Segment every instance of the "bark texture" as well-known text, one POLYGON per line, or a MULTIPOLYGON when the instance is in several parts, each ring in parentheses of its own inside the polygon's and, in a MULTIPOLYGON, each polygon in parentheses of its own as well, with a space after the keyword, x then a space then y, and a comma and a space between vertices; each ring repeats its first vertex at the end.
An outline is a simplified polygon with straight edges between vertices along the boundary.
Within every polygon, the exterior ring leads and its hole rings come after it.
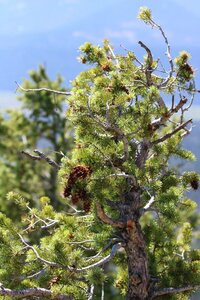
POLYGON ((128 274, 129 278, 128 283, 127 300, 143 300, 150 299, 150 293, 149 289, 150 283, 150 278, 148 264, 148 260, 146 252, 146 245, 142 229, 139 222, 140 218, 141 193, 141 189, 134 187, 126 196, 125 202, 123 206, 123 210, 121 210, 121 217, 126 220, 127 228, 122 230, 122 234, 125 246, 126 256, 127 254, 128 274))
POLYGON ((127 230, 123 234, 126 241, 125 251, 127 255, 128 271, 129 279, 128 283, 127 300, 140 300, 149 299, 149 287, 150 279, 148 267, 148 261, 146 253, 146 247, 144 237, 142 232, 141 227, 138 221, 129 220, 127 223, 127 230))

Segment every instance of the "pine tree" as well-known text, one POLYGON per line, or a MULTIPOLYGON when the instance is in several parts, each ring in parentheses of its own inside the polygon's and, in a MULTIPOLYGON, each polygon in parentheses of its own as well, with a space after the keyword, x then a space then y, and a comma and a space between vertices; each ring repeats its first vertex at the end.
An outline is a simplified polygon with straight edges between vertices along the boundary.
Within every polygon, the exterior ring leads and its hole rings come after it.
MULTIPOLYGON (((60 206, 60 198, 57 183, 57 170, 56 166, 60 164, 62 156, 70 150, 72 143, 72 137, 70 128, 64 113, 63 109, 65 102, 66 95, 53 95, 48 90, 38 94, 31 92, 26 92, 22 91, 18 99, 21 105, 18 109, 11 109, 2 112, 0 123, 0 194, 1 198, 0 203, 1 211, 13 218, 17 218, 19 211, 13 202, 6 201, 6 194, 10 191, 14 191, 19 193, 27 199, 37 205, 38 198, 45 195, 50 197, 54 207, 60 206), (55 163, 55 169, 48 165, 45 161, 48 155, 55 163), (34 153, 35 149, 39 149, 38 153, 34 153)), ((43 65, 36 71, 30 71, 30 79, 23 82, 23 88, 38 88, 45 86, 50 89, 60 89, 63 93, 67 90, 62 87, 63 78, 59 76, 54 80, 50 80, 43 65)))
MULTIPOLYGON (((190 55, 183 50, 174 61, 171 56, 168 40, 162 28, 154 21, 149 8, 142 8, 139 17, 146 23, 160 31, 166 44, 170 71, 166 72, 160 61, 155 59, 149 47, 140 41, 139 44, 145 52, 144 60, 140 62, 132 50, 123 55, 116 55, 111 44, 106 39, 102 47, 87 42, 80 48, 82 52, 80 59, 82 63, 92 66, 79 74, 72 84, 73 86, 68 99, 69 106, 67 114, 75 129, 75 146, 71 157, 63 158, 59 174, 63 186, 64 196, 71 205, 71 211, 56 213, 46 197, 40 198, 40 208, 33 208, 18 194, 9 192, 8 199, 14 199, 24 212, 25 217, 18 227, 1 214, 1 240, 0 257, 1 265, 0 276, 2 284, 0 295, 5 295, 10 299, 15 296, 24 299, 28 298, 33 299, 95 299, 100 288, 102 300, 107 287, 113 285, 120 291, 122 299, 134 300, 157 299, 187 299, 193 291, 200 288, 200 250, 191 248, 192 234, 195 224, 193 215, 196 205, 193 201, 187 198, 185 193, 190 189, 198 190, 199 176, 196 172, 186 172, 182 173, 170 164, 170 158, 175 156, 187 159, 194 159, 193 154, 182 148, 181 142, 192 130, 192 120, 186 118, 185 114, 191 107, 196 90, 194 80, 194 71, 189 62, 190 55), (32 235, 37 236, 32 243, 32 235)), ((113 293, 112 299, 118 299, 113 293)))

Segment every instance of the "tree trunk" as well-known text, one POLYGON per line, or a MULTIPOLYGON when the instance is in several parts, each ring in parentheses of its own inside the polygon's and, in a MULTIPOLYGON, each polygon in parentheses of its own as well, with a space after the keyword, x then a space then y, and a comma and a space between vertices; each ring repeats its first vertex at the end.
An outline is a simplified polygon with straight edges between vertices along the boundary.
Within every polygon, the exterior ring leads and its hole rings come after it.
POLYGON ((123 235, 126 242, 125 250, 127 255, 128 271, 129 278, 128 283, 127 300, 141 300, 150 299, 150 294, 149 287, 150 279, 148 265, 148 261, 145 247, 146 247, 144 238, 139 221, 128 220, 127 223, 127 228, 123 235))

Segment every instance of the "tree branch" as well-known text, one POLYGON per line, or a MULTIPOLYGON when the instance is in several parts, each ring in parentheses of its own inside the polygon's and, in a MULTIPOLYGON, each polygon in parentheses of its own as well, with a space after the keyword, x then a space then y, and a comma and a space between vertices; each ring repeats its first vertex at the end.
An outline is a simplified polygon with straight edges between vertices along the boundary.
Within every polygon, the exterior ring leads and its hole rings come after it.
POLYGON ((66 92, 54 90, 47 88, 39 88, 31 89, 33 88, 27 89, 23 88, 20 84, 19 86, 19 83, 15 81, 16 84, 18 88, 25 92, 36 92, 45 91, 60 95, 65 95, 69 96, 73 93, 69 92, 66 92))
POLYGON ((169 76, 168 74, 167 78, 157 87, 160 88, 166 86, 173 74, 174 70, 173 60, 171 56, 171 52, 170 45, 168 41, 168 39, 165 33, 160 25, 154 22, 155 21, 151 19, 151 25, 157 28, 158 28, 158 29, 161 33, 164 39, 165 43, 167 47, 166 55, 167 55, 170 66, 169 76))
POLYGON ((87 270, 93 268, 98 267, 105 264, 109 261, 115 256, 117 252, 122 246, 122 245, 123 244, 119 243, 113 246, 111 251, 110 254, 105 257, 99 261, 95 263, 85 267, 79 268, 75 269, 75 271, 79 271, 79 272, 87 270))
POLYGON ((67 266, 62 265, 58 263, 49 261, 42 258, 40 256, 34 247, 28 244, 21 235, 21 234, 18 233, 18 235, 25 246, 29 249, 31 249, 34 253, 38 261, 39 261, 51 267, 63 268, 67 269, 71 271, 74 268, 71 268, 67 266))
POLYGON ((200 288, 200 285, 189 285, 189 286, 177 288, 164 288, 160 290, 158 290, 154 292, 153 297, 158 297, 164 295, 175 294, 184 292, 189 291, 196 290, 200 288))
POLYGON ((147 64, 145 68, 145 71, 147 83, 148 86, 151 86, 153 83, 151 75, 153 70, 152 71, 153 58, 152 54, 150 50, 143 42, 140 41, 138 42, 141 47, 144 48, 147 53, 147 64))
POLYGON ((26 206, 27 208, 36 219, 36 221, 34 222, 32 222, 32 219, 29 226, 22 231, 27 231, 32 228, 34 228, 35 225, 40 222, 44 224, 44 225, 41 226, 41 229, 47 229, 59 223, 59 220, 54 220, 49 218, 41 219, 27 204, 26 206))
POLYGON ((109 44, 108 47, 112 56, 116 63, 116 66, 119 71, 120 68, 119 61, 114 53, 114 52, 111 46, 109 44))
POLYGON ((33 151, 38 154, 40 158, 46 161, 47 163, 55 168, 59 169, 60 168, 59 166, 55 161, 48 157, 42 152, 36 149, 33 151))
POLYGON ((98 203, 96 205, 97 211, 97 215, 102 222, 106 224, 110 225, 114 227, 120 228, 124 228, 128 225, 124 222, 118 221, 112 219, 106 215, 102 206, 98 203))
POLYGON ((40 299, 42 299, 42 297, 47 297, 51 298, 53 300, 71 300, 75 299, 71 296, 61 295, 56 295, 50 290, 42 288, 32 288, 20 290, 12 290, 1 286, 0 289, 0 296, 9 296, 14 298, 17 297, 17 299, 25 299, 25 297, 41 297, 40 299))
POLYGON ((36 149, 33 151, 39 155, 37 156, 33 155, 28 152, 23 150, 22 152, 21 150, 21 153, 34 160, 39 160, 37 161, 44 160, 48 163, 48 164, 57 169, 59 169, 60 168, 58 164, 55 161, 48 157, 42 152, 36 149))
POLYGON ((156 145, 157 144, 163 142, 168 139, 182 129, 190 123, 192 123, 192 119, 189 120, 178 126, 171 132, 160 138, 152 142, 152 144, 156 145))
POLYGON ((178 112, 179 110, 183 108, 183 107, 187 102, 188 101, 187 98, 183 97, 180 100, 178 104, 174 107, 174 96, 172 96, 172 106, 170 110, 164 115, 157 119, 151 122, 151 126, 152 130, 156 130, 158 128, 162 125, 164 125, 165 122, 168 121, 173 114, 178 112))
POLYGON ((88 294, 88 299, 86 300, 92 300, 94 295, 94 284, 92 284, 90 288, 89 295, 88 294))
POLYGON ((155 197, 153 195, 148 202, 143 208, 146 212, 147 211, 155 201, 155 197))

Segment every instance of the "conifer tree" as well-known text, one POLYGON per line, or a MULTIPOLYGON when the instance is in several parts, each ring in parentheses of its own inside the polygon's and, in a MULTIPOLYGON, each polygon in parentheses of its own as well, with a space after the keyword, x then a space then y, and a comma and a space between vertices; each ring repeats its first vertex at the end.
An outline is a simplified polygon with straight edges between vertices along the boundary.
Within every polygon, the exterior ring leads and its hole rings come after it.
MULTIPOLYGON (((170 71, 166 71, 160 61, 154 57, 149 47, 140 40, 139 44, 145 52, 144 60, 140 61, 132 51, 127 51, 124 56, 115 54, 112 45, 106 40, 102 47, 87 42, 80 48, 82 52, 80 59, 82 63, 92 66, 79 74, 72 84, 73 86, 68 99, 69 108, 67 113, 75 128, 75 147, 70 158, 64 158, 60 170, 60 179, 62 183, 66 202, 71 203, 71 211, 57 213, 49 203, 49 199, 45 197, 40 199, 40 208, 31 208, 25 199, 15 193, 9 193, 8 198, 15 200, 24 212, 25 217, 19 228, 1 214, 0 257, 1 264, 0 279, 2 283, 0 294, 10 299, 14 297, 25 299, 96 299, 99 288, 103 300, 106 288, 112 284, 121 292, 121 299, 135 300, 168 299, 188 299, 192 292, 200 288, 200 250, 191 248, 192 233, 195 223, 192 214, 196 206, 194 202, 186 197, 185 192, 191 189, 198 190, 199 176, 196 172, 180 172, 169 164, 170 158, 174 156, 186 159, 194 159, 193 154, 182 148, 181 142, 192 130, 192 119, 186 119, 185 114, 191 107, 196 90, 194 80, 194 71, 189 62, 189 54, 183 50, 176 59, 172 59, 168 40, 162 28, 154 21, 149 8, 142 8, 139 15, 143 21, 161 32, 167 47, 167 55, 170 71), (32 235, 42 234, 32 242, 32 235)), ((109 299, 118 299, 114 293, 109 299)))
MULTIPOLYGON (((48 90, 38 94, 31 92, 22 91, 18 98, 20 105, 18 109, 11 109, 2 112, 0 123, 0 201, 1 211, 6 212, 11 218, 16 218, 19 212, 16 206, 12 209, 15 203, 6 201, 6 194, 10 191, 18 192, 29 200, 34 202, 37 206, 38 198, 45 195, 50 197, 54 207, 59 207, 60 199, 57 182, 57 170, 56 166, 60 164, 62 156, 68 152, 72 144, 72 135, 70 136, 71 131, 63 110, 66 97, 65 95, 52 95, 48 90), (53 168, 44 161, 48 157, 55 161, 55 168, 53 168), (35 149, 39 149, 38 153, 34 153, 35 149)), ((59 76, 54 80, 50 80, 43 65, 36 71, 33 70, 29 72, 30 76, 30 80, 24 80, 23 85, 24 88, 39 88, 44 85, 47 89, 59 89, 64 92, 67 90, 62 87, 63 78, 59 76)))

